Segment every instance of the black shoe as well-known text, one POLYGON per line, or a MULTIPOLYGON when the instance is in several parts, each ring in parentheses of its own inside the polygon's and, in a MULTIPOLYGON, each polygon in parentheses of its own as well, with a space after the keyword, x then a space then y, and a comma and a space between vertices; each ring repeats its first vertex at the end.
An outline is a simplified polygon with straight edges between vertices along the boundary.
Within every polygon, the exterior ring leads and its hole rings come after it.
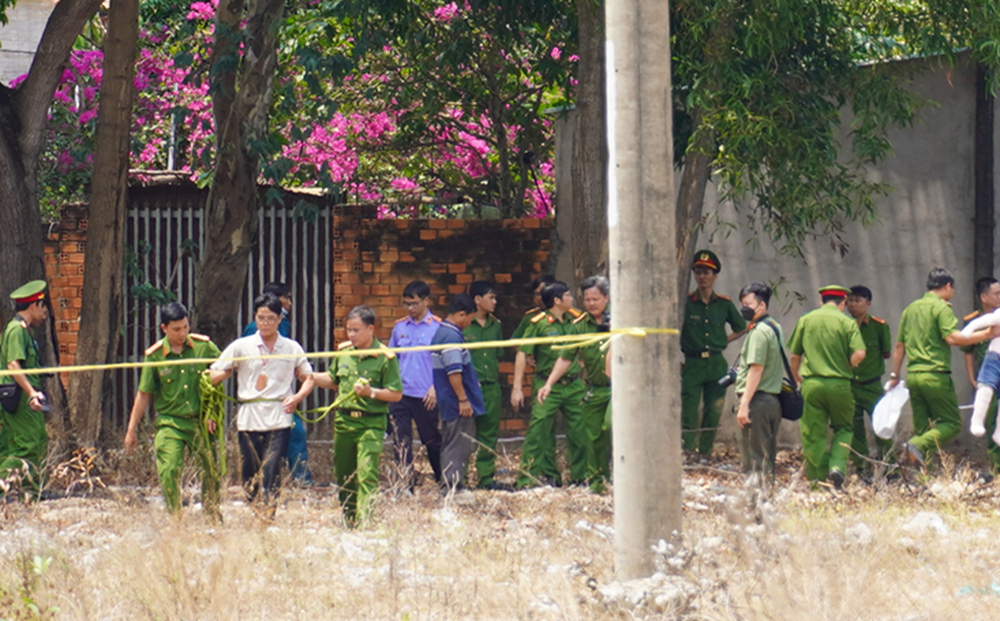
POLYGON ((835 468, 830 470, 827 477, 829 481, 833 484, 834 488, 838 490, 842 489, 845 479, 844 473, 835 468))

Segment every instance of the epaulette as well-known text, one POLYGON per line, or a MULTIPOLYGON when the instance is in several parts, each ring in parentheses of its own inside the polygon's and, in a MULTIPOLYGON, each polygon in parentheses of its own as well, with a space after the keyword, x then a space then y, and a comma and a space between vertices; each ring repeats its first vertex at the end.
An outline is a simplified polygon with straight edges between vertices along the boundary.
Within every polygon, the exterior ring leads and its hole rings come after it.
POLYGON ((588 315, 589 314, 581 314, 581 315, 573 320, 572 323, 575 324, 585 321, 588 315))
POLYGON ((19 323, 23 329, 29 329, 29 325, 28 324, 22 316, 20 319, 19 317, 19 323))
POLYGON ((206 335, 195 333, 190 333, 189 336, 191 339, 204 342, 210 342, 210 337, 206 335))
POLYGON ((748 322, 747 331, 748 332, 754 329, 755 326, 757 325, 756 322, 752 321, 748 322))
POLYGON ((547 313, 543 312, 539 313, 533 317, 531 318, 530 322, 532 323, 536 323, 538 322, 547 316, 547 313))
POLYGON ((697 301, 697 291, 690 293, 689 297, 691 301, 697 301))
POLYGON ((567 311, 575 318, 577 318, 583 315, 583 312, 578 310, 574 308, 571 308, 567 311))
POLYGON ((525 312, 526 316, 531 314, 536 313, 541 310, 539 307, 533 307, 525 312))
POLYGON ((502 323, 493 313, 489 313, 487 317, 491 318, 498 323, 502 323))
POLYGON ((430 314, 431 319, 438 323, 439 323, 443 320, 441 318, 433 314, 430 314))
POLYGON ((339 344, 337 347, 338 352, 339 351, 351 346, 352 345, 351 341, 348 340, 339 344))
POLYGON ((726 301, 731 301, 731 298, 727 296, 716 294, 716 297, 719 299, 726 301))
POLYGON ((405 321, 410 318, 407 316, 399 319, 394 322, 394 325, 405 321))
POLYGON ((144 352, 146 356, 150 356, 159 348, 164 345, 162 341, 158 341, 152 345, 144 352))
POLYGON ((878 323, 883 324, 887 324, 885 320, 878 317, 872 316, 871 315, 871 319, 878 323))
POLYGON ((963 318, 963 321, 967 322, 973 319, 979 315, 980 311, 977 310, 970 313, 963 318))
POLYGON ((386 345, 380 344, 379 349, 385 351, 379 351, 389 359, 392 359, 396 357, 395 353, 390 350, 386 345))

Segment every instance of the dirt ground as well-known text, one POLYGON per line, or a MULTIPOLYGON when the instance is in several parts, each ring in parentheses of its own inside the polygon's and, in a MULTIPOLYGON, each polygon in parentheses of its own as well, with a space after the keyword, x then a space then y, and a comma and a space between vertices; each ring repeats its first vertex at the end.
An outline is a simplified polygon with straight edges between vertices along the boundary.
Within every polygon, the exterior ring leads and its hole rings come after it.
MULTIPOLYGON (((154 479, 151 454, 125 457, 112 451, 98 462, 109 488, 29 505, 0 504, 0 618, 111 619, 755 619, 966 620, 1000 618, 991 611, 1000 603, 1000 495, 996 483, 985 481, 973 463, 946 460, 929 476, 890 481, 880 476, 869 484, 853 478, 844 491, 811 490, 799 473, 801 463, 797 453, 781 452, 778 487, 770 497, 745 486, 734 451, 725 449, 709 462, 688 461, 683 475, 684 531, 677 544, 659 543, 652 549, 659 571, 645 580, 617 583, 613 570, 613 490, 599 496, 579 488, 541 488, 514 493, 476 491, 443 498, 427 481, 413 495, 386 490, 380 497, 374 524, 363 530, 345 530, 333 487, 285 488, 274 522, 262 522, 245 502, 238 485, 227 488, 222 525, 203 516, 191 474, 186 494, 191 502, 178 519, 167 516, 154 479)), ((502 469, 512 472, 518 454, 514 448, 502 459, 502 469)))

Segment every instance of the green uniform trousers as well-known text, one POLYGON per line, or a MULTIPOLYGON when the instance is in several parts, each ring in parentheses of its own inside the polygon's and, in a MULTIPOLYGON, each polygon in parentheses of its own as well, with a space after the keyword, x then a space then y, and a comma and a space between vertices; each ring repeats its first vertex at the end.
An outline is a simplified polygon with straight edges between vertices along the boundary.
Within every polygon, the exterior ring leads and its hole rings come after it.
POLYGON ((802 384, 804 406, 800 426, 807 478, 811 481, 818 481, 826 478, 830 469, 837 469, 846 474, 853 434, 854 403, 850 380, 839 378, 805 377, 802 384), (827 427, 833 429, 833 438, 828 450, 827 427))
POLYGON ((908 442, 924 453, 925 460, 960 433, 962 425, 954 384, 951 375, 946 373, 909 372, 906 379, 910 397, 914 429, 914 436, 908 442))
POLYGON ((22 391, 20 403, 15 413, 11 414, 0 407, 0 478, 7 478, 12 470, 18 470, 27 466, 27 476, 22 479, 22 489, 30 493, 37 499, 42 487, 42 479, 48 448, 48 436, 43 412, 34 412, 28 405, 27 394, 22 391))
POLYGON ((749 403, 750 427, 740 429, 740 452, 743 471, 747 474, 759 473, 772 483, 775 477, 777 438, 782 418, 780 402, 775 394, 756 391, 749 403))
POLYGON ((167 508, 170 512, 177 512, 182 506, 180 489, 185 447, 195 460, 202 479, 202 503, 204 507, 219 507, 220 493, 218 481, 210 482, 203 477, 206 470, 205 458, 214 457, 214 445, 209 454, 200 450, 201 439, 198 430, 199 420, 195 418, 187 418, 159 415, 157 419, 157 429, 154 441, 154 448, 158 474, 162 491, 167 508))
POLYGON ((351 526, 367 522, 370 517, 379 482, 379 462, 383 447, 383 440, 387 427, 387 416, 383 414, 354 418, 342 412, 338 412, 335 417, 333 450, 334 472, 339 489, 339 498, 343 508, 346 523, 351 526))
POLYGON ((695 357, 686 358, 681 374, 681 410, 683 447, 688 451, 696 450, 703 455, 711 455, 725 399, 726 388, 719 386, 719 380, 727 373, 728 365, 723 355, 717 354, 704 359, 695 357), (703 410, 699 418, 699 406, 703 400, 703 410))
POLYGON ((605 424, 610 407, 611 395, 611 386, 591 386, 584 399, 583 406, 583 416, 587 426, 591 448, 592 461, 588 478, 591 484, 591 490, 599 491, 603 489, 603 484, 610 480, 610 475, 611 428, 605 429, 605 424))
POLYGON ((991 439, 997 424, 996 417, 998 409, 998 399, 994 396, 987 414, 986 423, 987 454, 992 474, 1000 474, 1000 445, 995 444, 991 439))
POLYGON ((582 406, 582 401, 586 393, 586 387, 582 380, 577 379, 567 384, 556 384, 543 403, 539 404, 535 396, 544 384, 540 379, 534 382, 531 419, 523 444, 518 487, 529 487, 546 476, 560 476, 557 469, 554 475, 548 470, 555 465, 555 447, 552 441, 552 432, 556 412, 561 410, 566 420, 567 442, 567 455, 569 463, 571 480, 581 482, 586 481, 592 461, 592 450, 582 406))
MULTIPOLYGON (((865 417, 871 418, 875 406, 884 393, 880 380, 869 383, 863 383, 852 382, 852 389, 855 405, 853 424, 852 454, 851 458, 858 471, 864 471, 871 470, 871 464, 861 457, 869 455, 865 417)), ((888 454, 893 444, 892 439, 883 439, 876 436, 877 458, 879 459, 888 454)))
POLYGON ((481 488, 494 482, 497 444, 501 418, 501 406, 502 400, 500 384, 495 382, 480 384, 486 411, 484 415, 475 417, 476 429, 476 441, 479 448, 476 458, 476 466, 478 477, 477 486, 481 488))

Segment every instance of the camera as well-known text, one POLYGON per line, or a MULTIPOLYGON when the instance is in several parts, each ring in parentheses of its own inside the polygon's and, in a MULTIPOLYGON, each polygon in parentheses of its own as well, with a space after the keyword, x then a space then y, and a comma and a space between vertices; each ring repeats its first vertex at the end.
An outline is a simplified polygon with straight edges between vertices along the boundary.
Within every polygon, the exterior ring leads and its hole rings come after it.
POLYGON ((736 381, 737 377, 737 372, 735 368, 729 368, 724 376, 718 380, 718 385, 723 388, 727 387, 731 385, 736 381))

